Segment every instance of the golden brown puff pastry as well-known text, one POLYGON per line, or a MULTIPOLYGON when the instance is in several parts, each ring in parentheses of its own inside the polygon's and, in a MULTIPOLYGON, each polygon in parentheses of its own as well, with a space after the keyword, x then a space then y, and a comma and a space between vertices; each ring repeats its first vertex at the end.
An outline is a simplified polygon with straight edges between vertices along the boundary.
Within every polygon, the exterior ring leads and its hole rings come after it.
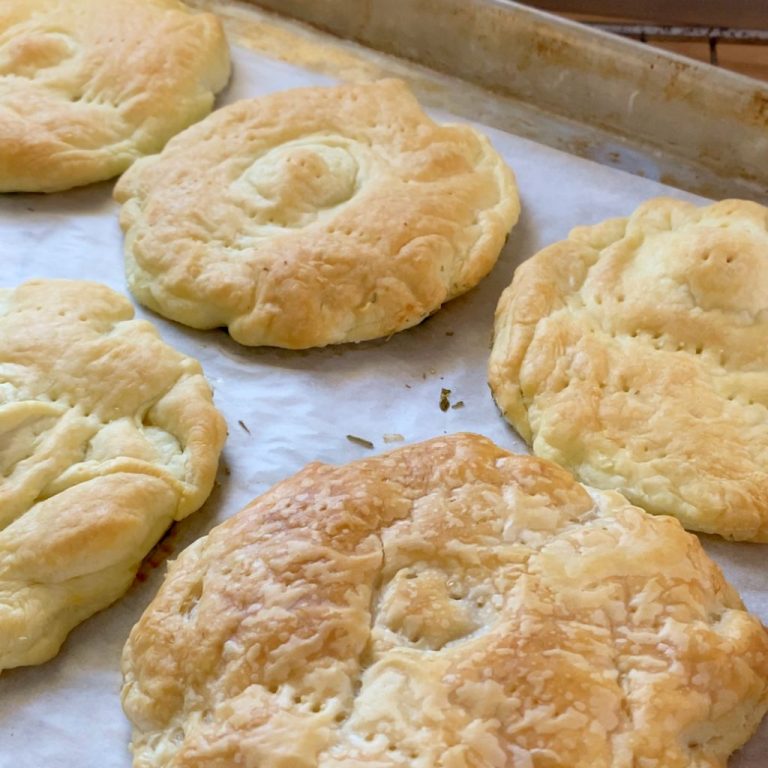
POLYGON ((521 266, 499 302, 488 378, 502 413, 539 454, 573 470, 585 484, 616 489, 650 512, 676 515, 687 528, 741 540, 768 541, 768 209, 753 202, 731 200, 700 208, 688 203, 662 198, 646 202, 631 217, 573 230, 568 239, 545 249, 521 266))
POLYGON ((135 768, 220 768, 237 765, 264 768, 473 768, 525 766, 568 768, 724 768, 728 755, 748 739, 768 707, 768 633, 749 613, 697 541, 672 517, 648 515, 615 492, 587 491, 565 470, 539 458, 509 454, 484 438, 466 434, 437 439, 339 468, 315 463, 272 489, 180 554, 158 594, 132 632, 123 655, 123 705, 134 727, 133 751, 135 768))
POLYGON ((228 81, 230 64, 227 44, 219 21, 211 14, 193 13, 177 0, 4 0, 0 5, 0 191, 52 192, 117 176, 141 155, 159 151, 169 138, 211 111, 214 96, 228 81))
POLYGON ((168 347, 148 322, 133 320, 133 306, 122 296, 100 284, 65 280, 35 280, 12 290, 0 289, 0 669, 40 663, 55 655, 70 629, 120 596, 130 586, 142 558, 171 524, 199 508, 210 492, 226 431, 198 362, 168 347))
POLYGON ((198 329, 227 326, 233 338, 241 344, 301 348, 383 337, 417 324, 446 301, 470 289, 491 269, 520 210, 514 177, 486 138, 468 125, 437 125, 423 112, 403 81, 385 80, 376 83, 297 89, 227 106, 174 139, 160 155, 141 160, 117 184, 114 197, 122 204, 128 284, 138 300, 158 313, 198 329))

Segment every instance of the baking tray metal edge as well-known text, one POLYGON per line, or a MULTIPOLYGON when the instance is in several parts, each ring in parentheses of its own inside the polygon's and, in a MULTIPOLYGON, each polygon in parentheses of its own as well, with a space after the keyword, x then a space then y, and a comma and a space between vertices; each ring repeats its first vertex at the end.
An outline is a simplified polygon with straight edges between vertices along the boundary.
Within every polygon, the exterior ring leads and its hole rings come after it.
MULTIPOLYGON (((225 18, 237 9, 228 29, 236 31, 247 19, 247 11, 265 10, 318 29, 329 49, 352 41, 359 44, 358 55, 386 55, 446 77, 459 79, 486 92, 486 96, 510 107, 506 119, 504 108, 494 109, 490 124, 597 161, 711 197, 742 196, 768 202, 768 87, 759 81, 580 25, 506 0, 205 0, 193 4, 219 11, 225 18), (521 105, 529 107, 529 113, 520 121, 521 105)), ((473 118, 459 103, 457 113, 473 118)))

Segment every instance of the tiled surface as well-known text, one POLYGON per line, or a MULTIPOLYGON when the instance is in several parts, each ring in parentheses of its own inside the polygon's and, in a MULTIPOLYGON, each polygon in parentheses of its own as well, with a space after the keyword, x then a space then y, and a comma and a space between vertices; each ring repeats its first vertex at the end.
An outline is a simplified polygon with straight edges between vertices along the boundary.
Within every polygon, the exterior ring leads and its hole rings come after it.
MULTIPOLYGON (((718 62, 720 66, 736 71, 749 76, 768 81, 768 45, 750 45, 718 42, 717 48, 718 62)), ((655 46, 686 56, 708 62, 709 58, 709 46, 705 43, 690 43, 686 42, 664 43, 654 43, 655 46)))

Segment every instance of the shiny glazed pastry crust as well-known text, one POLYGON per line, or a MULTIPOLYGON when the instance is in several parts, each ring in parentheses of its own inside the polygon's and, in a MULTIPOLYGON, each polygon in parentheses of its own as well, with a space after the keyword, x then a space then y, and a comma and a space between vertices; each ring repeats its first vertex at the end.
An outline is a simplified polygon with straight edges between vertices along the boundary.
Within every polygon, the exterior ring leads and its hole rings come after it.
POLYGON ((229 77, 229 52, 221 26, 214 15, 193 13, 177 0, 4 0, 0 5, 0 192, 51 192, 115 177, 141 155, 159 151, 171 136, 210 113, 215 94, 223 88, 229 77))
POLYGON ((171 523, 198 509, 210 493, 226 429, 198 363, 166 346, 150 323, 134 320, 132 304, 106 286, 87 282, 38 280, 0 291, 0 669, 40 663, 55 655, 68 632, 85 618, 114 601, 130 586, 141 560, 171 523))
POLYGON ((547 248, 519 267, 498 305, 489 374, 493 394, 504 415, 539 455, 572 469, 585 484, 618 490, 647 511, 676 515, 687 528, 739 540, 768 541, 768 218, 768 209, 753 202, 730 200, 699 208, 684 202, 661 198, 644 203, 631 217, 573 230, 568 239, 547 248))
POLYGON ((196 328, 227 326, 232 337, 241 344, 301 348, 383 337, 417 324, 448 300, 470 289, 492 268, 520 209, 513 175, 485 137, 467 125, 437 125, 423 112, 405 84, 394 79, 369 84, 297 89, 237 103, 220 110, 175 138, 160 155, 141 159, 117 184, 114 197, 123 204, 120 221, 126 234, 127 281, 138 300, 160 314, 196 328))
POLYGON ((131 635, 124 652, 123 705, 134 727, 135 768, 215 768, 238 765, 265 768, 354 768, 358 766, 425 768, 552 766, 584 768, 724 768, 728 755, 749 738, 768 706, 768 635, 758 620, 749 614, 697 540, 669 516, 650 516, 613 492, 589 492, 565 470, 536 457, 512 455, 476 435, 455 435, 339 467, 313 464, 269 491, 182 553, 131 635))

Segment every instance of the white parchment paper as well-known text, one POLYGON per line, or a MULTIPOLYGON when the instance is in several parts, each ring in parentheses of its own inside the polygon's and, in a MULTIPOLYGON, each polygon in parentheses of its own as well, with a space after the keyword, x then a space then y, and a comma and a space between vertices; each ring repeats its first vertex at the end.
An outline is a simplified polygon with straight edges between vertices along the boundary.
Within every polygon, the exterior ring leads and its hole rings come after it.
MULTIPOLYGON (((546 245, 566 236, 571 227, 630 213, 642 200, 661 194, 692 198, 677 190, 573 157, 503 132, 487 129, 491 140, 517 174, 524 210, 494 271, 474 291, 450 303, 423 324, 388 340, 303 352, 242 348, 221 331, 199 332, 168 322, 137 307, 137 314, 155 322, 167 342, 201 361, 230 430, 216 489, 203 509, 176 527, 162 548, 171 556, 273 484, 315 459, 339 464, 393 447, 382 440, 385 434, 400 433, 408 443, 461 430, 480 432, 511 450, 524 450, 524 444, 499 415, 488 392, 485 373, 494 308, 516 265, 546 245), (463 409, 439 410, 441 388, 451 389, 450 402, 464 401, 463 409), (347 433, 374 442, 374 452, 346 440, 347 433)), ((0 675, 0 768, 130 768, 129 726, 119 707, 119 657, 127 634, 156 591, 165 570, 162 554, 155 554, 125 597, 72 632, 58 657, 44 665, 7 671, 0 675)), ((95 279, 125 293, 121 238, 110 182, 55 195, 6 195, 0 199, 0 285, 11 287, 31 277, 95 279)), ((751 608, 768 624, 768 546, 731 543, 707 536, 703 543, 751 608)), ((330 84, 331 79, 236 49, 233 81, 221 103, 296 86, 330 84)), ((731 768, 768 767, 768 722, 730 764, 731 768)))

